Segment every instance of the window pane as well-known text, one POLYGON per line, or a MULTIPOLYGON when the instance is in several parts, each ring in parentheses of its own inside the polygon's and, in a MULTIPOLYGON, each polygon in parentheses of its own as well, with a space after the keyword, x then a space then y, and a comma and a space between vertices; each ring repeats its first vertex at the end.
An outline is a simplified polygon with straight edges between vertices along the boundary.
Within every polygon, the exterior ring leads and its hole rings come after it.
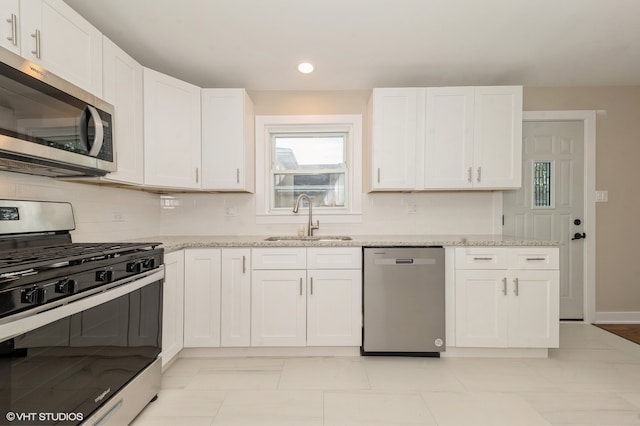
POLYGON ((301 174, 274 174, 274 208, 293 208, 296 199, 299 195, 304 193, 310 196, 313 201, 313 207, 345 207, 345 172, 339 172, 337 173, 301 174))
POLYGON ((552 162, 534 162, 533 172, 534 206, 539 207, 551 207, 552 203, 551 190, 552 186, 551 177, 551 170, 552 162))
POLYGON ((344 152, 344 135, 319 135, 297 136, 286 136, 276 135, 274 139, 275 141, 275 170, 310 170, 343 168, 345 163, 344 152))

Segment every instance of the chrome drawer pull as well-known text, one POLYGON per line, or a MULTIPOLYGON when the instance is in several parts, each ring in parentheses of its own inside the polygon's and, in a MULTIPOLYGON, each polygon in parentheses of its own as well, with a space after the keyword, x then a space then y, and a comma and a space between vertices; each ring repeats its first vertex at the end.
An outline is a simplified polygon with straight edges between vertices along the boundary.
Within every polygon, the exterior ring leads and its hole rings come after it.
POLYGON ((541 257, 535 257, 537 258, 532 257, 530 258, 526 258, 527 261, 545 261, 546 259, 547 258, 541 257))
POLYGON ((514 280, 515 287, 514 288, 514 294, 517 296, 519 296, 519 280, 520 279, 516 278, 514 280))
POLYGON ((506 277, 502 279, 503 285, 503 289, 502 291, 503 295, 507 296, 507 279, 506 277))
POLYGON ((490 261, 494 259, 491 257, 474 257, 473 260, 476 261, 490 261))

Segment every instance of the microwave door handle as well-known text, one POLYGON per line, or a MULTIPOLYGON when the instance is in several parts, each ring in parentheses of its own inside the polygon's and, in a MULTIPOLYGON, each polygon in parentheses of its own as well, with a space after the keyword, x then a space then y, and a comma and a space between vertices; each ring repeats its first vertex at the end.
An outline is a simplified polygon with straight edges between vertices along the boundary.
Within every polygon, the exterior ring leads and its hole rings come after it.
POLYGON ((88 104, 86 108, 90 113, 92 118, 95 124, 95 135, 93 143, 92 143, 89 151, 89 155, 93 157, 97 157, 103 145, 104 139, 104 129, 102 120, 96 108, 88 104))

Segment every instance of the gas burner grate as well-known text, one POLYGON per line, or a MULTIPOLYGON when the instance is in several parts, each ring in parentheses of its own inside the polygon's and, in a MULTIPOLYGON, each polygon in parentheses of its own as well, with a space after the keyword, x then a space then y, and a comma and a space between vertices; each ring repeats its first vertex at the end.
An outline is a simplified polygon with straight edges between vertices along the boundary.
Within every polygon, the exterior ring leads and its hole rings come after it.
POLYGON ((79 264, 116 257, 131 252, 155 248, 160 243, 72 243, 70 244, 0 251, 0 277, 23 270, 33 269, 40 270, 79 264))

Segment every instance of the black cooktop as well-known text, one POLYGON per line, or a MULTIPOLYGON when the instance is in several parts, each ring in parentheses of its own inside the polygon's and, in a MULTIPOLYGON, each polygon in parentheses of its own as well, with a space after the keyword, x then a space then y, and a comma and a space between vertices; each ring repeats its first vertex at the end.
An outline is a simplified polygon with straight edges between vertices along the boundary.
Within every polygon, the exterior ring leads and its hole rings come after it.
POLYGON ((32 269, 37 270, 48 269, 63 266, 75 265, 93 261, 117 257, 127 253, 151 249, 161 244, 159 243, 70 243, 68 244, 0 251, 0 278, 7 276, 14 273, 32 269))

